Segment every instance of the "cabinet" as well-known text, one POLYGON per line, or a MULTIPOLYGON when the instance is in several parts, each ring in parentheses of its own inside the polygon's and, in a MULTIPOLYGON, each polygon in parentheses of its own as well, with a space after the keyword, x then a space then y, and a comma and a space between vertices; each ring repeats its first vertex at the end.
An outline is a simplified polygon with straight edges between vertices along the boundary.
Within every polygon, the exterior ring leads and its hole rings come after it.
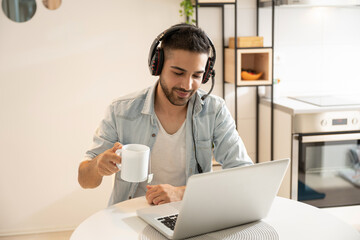
MULTIPOLYGON (((291 152, 292 148, 292 119, 291 114, 283 112, 276 107, 272 109, 274 109, 274 116, 276 120, 274 123, 274 128, 278 130, 274 132, 274 155, 275 159, 291 158, 292 154, 291 152)), ((269 102, 263 99, 259 106, 259 114, 260 118, 259 131, 261 137, 259 143, 259 147, 261 150, 259 154, 259 162, 266 162, 270 157, 270 153, 269 142, 265 140, 270 138, 270 131, 271 127, 269 123, 266 119, 269 115, 271 110, 271 106, 269 102)), ((278 195, 282 197, 291 198, 297 200, 292 192, 291 183, 297 181, 293 172, 296 167, 295 163, 291 161, 279 190, 278 195)))
POLYGON ((235 50, 226 47, 225 52, 225 64, 224 68, 225 72, 225 82, 230 83, 235 83, 235 79, 237 79, 237 87, 242 86, 250 86, 271 85, 272 71, 272 48, 246 49, 237 49, 236 52, 237 63, 236 67, 237 71, 237 75, 235 78, 235 50), (263 72, 262 76, 257 80, 246 80, 242 79, 241 74, 241 69, 252 69, 256 72, 263 72))
MULTIPOLYGON (((271 88, 271 113, 269 121, 271 126, 270 151, 270 160, 274 159, 273 156, 273 124, 274 120, 273 103, 273 67, 274 33, 274 13, 275 7, 274 0, 272 1, 271 12, 272 10, 271 29, 272 33, 271 46, 263 47, 238 47, 238 32, 237 28, 238 18, 238 0, 196 0, 195 4, 196 8, 196 23, 198 23, 198 7, 217 7, 222 9, 222 40, 223 62, 223 98, 225 98, 225 89, 227 84, 233 84, 235 89, 234 93, 235 117, 234 115, 236 126, 238 123, 238 95, 237 91, 239 87, 256 87, 256 154, 256 162, 259 162, 259 90, 258 86, 266 86, 271 88), (225 15, 224 6, 227 5, 234 5, 234 27, 234 40, 233 47, 225 46, 225 38, 224 34, 225 24, 225 15), (242 69, 251 69, 257 72, 261 72, 264 74, 257 80, 246 80, 242 79, 241 74, 242 69)), ((256 36, 259 32, 259 0, 256 1, 256 36)))

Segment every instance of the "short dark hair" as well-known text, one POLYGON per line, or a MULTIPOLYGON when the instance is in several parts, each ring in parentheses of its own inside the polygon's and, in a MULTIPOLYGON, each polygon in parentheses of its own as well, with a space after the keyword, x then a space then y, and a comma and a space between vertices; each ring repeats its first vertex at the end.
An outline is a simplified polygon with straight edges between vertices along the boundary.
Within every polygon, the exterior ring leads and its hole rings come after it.
POLYGON ((210 54, 211 45, 205 32, 200 28, 196 26, 182 23, 183 24, 177 24, 171 27, 171 28, 175 27, 179 27, 181 29, 177 31, 164 37, 162 41, 161 46, 164 50, 164 51, 169 50, 175 50, 179 49, 193 52, 210 54))

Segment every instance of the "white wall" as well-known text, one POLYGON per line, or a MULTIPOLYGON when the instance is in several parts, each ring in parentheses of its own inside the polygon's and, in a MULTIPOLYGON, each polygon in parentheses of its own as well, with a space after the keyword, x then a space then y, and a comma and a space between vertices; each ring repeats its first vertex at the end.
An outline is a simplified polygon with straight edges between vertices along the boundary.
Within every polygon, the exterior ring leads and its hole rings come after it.
POLYGON ((162 31, 171 25, 182 21, 178 13, 180 0, 141 0, 137 1, 111 0, 98 1, 92 0, 63 1, 59 10, 50 11, 43 6, 41 0, 37 0, 37 11, 33 19, 25 23, 16 23, 9 20, 0 11, 0 138, 1 160, 0 177, 0 235, 18 233, 72 229, 87 217, 106 206, 111 190, 112 182, 110 177, 106 178, 100 188, 93 190, 82 190, 77 182, 77 169, 84 153, 91 143, 92 136, 104 112, 105 108, 115 97, 152 85, 156 78, 150 76, 147 67, 148 50, 154 38, 162 31))
MULTIPOLYGON (((281 80, 280 85, 281 95, 286 96, 293 95, 358 94, 360 87, 360 78, 357 70, 359 65, 360 45, 360 7, 327 7, 297 8, 282 7, 276 8, 275 21, 275 66, 274 77, 281 80)), ((267 9, 261 12, 263 17, 262 21, 262 25, 268 21, 270 11, 267 9)), ((271 40, 267 31, 263 28, 260 34, 267 36, 266 40, 271 40)))

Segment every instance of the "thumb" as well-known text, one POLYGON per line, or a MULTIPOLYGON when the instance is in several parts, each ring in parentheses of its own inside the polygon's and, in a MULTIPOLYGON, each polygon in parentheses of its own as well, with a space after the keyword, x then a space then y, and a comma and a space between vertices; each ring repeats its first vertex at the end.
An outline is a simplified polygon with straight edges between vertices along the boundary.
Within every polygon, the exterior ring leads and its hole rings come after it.
POLYGON ((115 154, 116 150, 117 150, 122 148, 122 144, 121 144, 118 142, 114 143, 114 144, 112 148, 112 150, 115 154))

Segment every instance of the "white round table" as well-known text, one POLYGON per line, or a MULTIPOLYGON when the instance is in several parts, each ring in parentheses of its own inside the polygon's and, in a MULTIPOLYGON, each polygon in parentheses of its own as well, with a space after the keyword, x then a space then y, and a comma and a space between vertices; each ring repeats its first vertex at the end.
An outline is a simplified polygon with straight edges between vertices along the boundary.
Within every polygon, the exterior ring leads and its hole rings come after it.
MULTIPOLYGON (((284 198, 276 197, 269 213, 262 221, 274 228, 278 235, 280 240, 317 240, 321 239, 332 240, 360 240, 360 234, 356 229, 333 216, 315 207, 296 201, 284 198)), ((144 196, 116 204, 94 214, 81 223, 74 231, 70 239, 73 240, 121 240, 142 239, 143 233, 152 229, 148 224, 136 216, 137 209, 149 206, 144 196)), ((157 239, 166 239, 159 233, 157 239)))

